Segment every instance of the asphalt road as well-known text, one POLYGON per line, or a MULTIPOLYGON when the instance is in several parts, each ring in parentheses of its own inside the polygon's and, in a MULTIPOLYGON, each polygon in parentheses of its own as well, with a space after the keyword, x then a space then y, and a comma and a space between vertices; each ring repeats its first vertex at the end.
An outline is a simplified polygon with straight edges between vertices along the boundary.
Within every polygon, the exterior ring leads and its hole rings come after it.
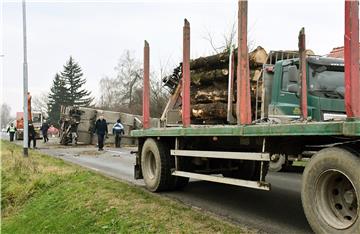
MULTIPOLYGON (((228 219, 234 222, 252 229, 256 229, 264 233, 312 233, 302 209, 300 192, 301 186, 301 174, 295 173, 270 173, 267 177, 268 181, 272 184, 272 190, 269 192, 201 181, 191 181, 187 187, 182 191, 162 193, 162 195, 178 200, 187 204, 210 212, 228 219)), ((135 157, 129 153, 131 149, 127 148, 116 149, 107 147, 105 152, 98 152, 93 146, 89 147, 64 147, 52 145, 45 145, 39 144, 39 150, 50 155, 58 157, 62 159, 91 169, 103 174, 134 183, 140 186, 144 186, 142 180, 133 180, 133 166, 135 162, 135 157)))

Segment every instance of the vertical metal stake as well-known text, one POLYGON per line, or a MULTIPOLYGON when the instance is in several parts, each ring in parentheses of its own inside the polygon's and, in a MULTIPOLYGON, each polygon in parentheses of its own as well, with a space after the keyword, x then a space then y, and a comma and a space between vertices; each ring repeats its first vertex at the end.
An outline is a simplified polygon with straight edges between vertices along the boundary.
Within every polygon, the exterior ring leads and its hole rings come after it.
MULTIPOLYGON (((176 136, 175 141, 175 150, 178 150, 179 148, 179 140, 176 136)), ((175 156, 175 170, 178 171, 179 170, 178 165, 178 156, 175 156)))
POLYGON ((143 88, 143 128, 146 129, 150 127, 150 84, 149 77, 150 61, 149 50, 150 50, 148 42, 145 39, 144 46, 144 62, 143 83, 144 81, 143 88))
POLYGON ((182 86, 182 119, 183 127, 189 127, 191 123, 190 114, 190 24, 187 19, 184 20, 183 35, 183 63, 182 67, 183 71, 182 76, 183 74, 182 81, 183 79, 182 86))
POLYGON ((360 88, 359 65, 359 4, 358 0, 355 1, 345 0, 345 24, 344 47, 344 52, 345 74, 345 107, 348 118, 360 118, 360 88))
MULTIPOLYGON (((263 182, 265 181, 265 177, 264 179, 263 177, 264 161, 261 161, 261 165, 260 176, 260 181, 264 181, 263 182)), ((262 149, 262 153, 266 152, 265 151, 266 139, 264 136, 263 140, 262 149)))
POLYGON ((233 123, 235 121, 233 115, 233 102, 234 84, 234 69, 235 55, 232 47, 230 48, 229 61, 229 68, 228 87, 228 91, 227 116, 227 120, 229 123, 233 123))
POLYGON ((306 120, 308 117, 307 93, 307 87, 306 60, 306 53, 305 34, 305 30, 303 27, 300 31, 298 41, 299 52, 300 60, 299 58, 300 64, 299 63, 300 69, 300 71, 299 76, 300 74, 301 90, 301 116, 303 120, 306 120))
POLYGON ((245 0, 239 0, 238 5, 238 53, 237 76, 237 101, 236 105, 237 121, 238 124, 251 124, 251 110, 250 89, 249 64, 248 58, 247 37, 247 18, 248 2, 245 0))

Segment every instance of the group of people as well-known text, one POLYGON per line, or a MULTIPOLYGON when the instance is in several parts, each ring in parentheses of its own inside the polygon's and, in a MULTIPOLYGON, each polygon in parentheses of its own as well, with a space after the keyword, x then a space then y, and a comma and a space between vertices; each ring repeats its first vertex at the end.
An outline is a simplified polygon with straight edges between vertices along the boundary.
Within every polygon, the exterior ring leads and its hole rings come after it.
MULTIPOLYGON (((36 132, 33 124, 31 120, 29 120, 28 127, 28 146, 30 149, 31 141, 33 142, 33 148, 36 148, 36 132)), ((42 132, 44 143, 48 142, 49 141, 48 134, 48 129, 50 128, 49 124, 45 120, 42 125, 40 129, 42 132)), ((10 138, 10 142, 14 141, 14 138, 17 131, 17 129, 12 122, 6 131, 9 133, 10 138)))
MULTIPOLYGON (((96 133, 98 138, 98 150, 101 151, 103 150, 105 137, 107 137, 108 131, 107 123, 103 116, 100 116, 98 120, 96 121, 94 129, 94 133, 96 133)), ((119 118, 115 124, 114 124, 112 129, 113 133, 115 136, 115 147, 118 148, 120 147, 121 139, 122 135, 124 135, 124 128, 122 124, 120 119, 119 118)))
MULTIPOLYGON (((98 120, 97 120, 95 124, 94 133, 96 133, 98 138, 98 150, 101 151, 103 150, 105 138, 107 137, 108 132, 108 128, 106 120, 105 121, 104 116, 100 116, 98 120)), ((122 124, 120 119, 118 119, 116 123, 113 126, 112 131, 115 136, 115 147, 118 148, 120 147, 121 139, 122 135, 124 135, 124 127, 122 124)), ((33 142, 33 148, 36 148, 36 132, 34 127, 31 120, 30 122, 29 120, 28 131, 28 146, 30 149, 31 141, 33 142)), ((50 127, 46 120, 45 120, 42 125, 40 129, 42 133, 44 142, 45 143, 49 141, 48 135, 48 131, 50 127)), ((15 134, 17 130, 13 123, 11 123, 7 130, 10 136, 10 141, 13 141, 14 139, 15 134)))

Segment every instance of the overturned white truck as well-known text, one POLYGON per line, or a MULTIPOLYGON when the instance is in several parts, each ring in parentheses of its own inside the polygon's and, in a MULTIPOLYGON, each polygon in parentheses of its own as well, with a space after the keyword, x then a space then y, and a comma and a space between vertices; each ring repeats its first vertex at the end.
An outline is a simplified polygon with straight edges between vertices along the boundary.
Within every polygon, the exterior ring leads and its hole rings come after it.
MULTIPOLYGON (((115 137, 112 132, 112 127, 119 118, 124 127, 124 135, 122 140, 122 144, 127 145, 135 145, 136 143, 135 139, 130 137, 129 134, 131 130, 142 128, 142 117, 138 115, 135 115, 122 112, 116 112, 84 107, 69 106, 67 107, 63 106, 61 109, 60 124, 61 122, 60 131, 60 144, 66 145, 71 144, 97 144, 97 138, 96 134, 93 134, 95 122, 99 117, 101 115, 103 115, 107 122, 108 126, 108 137, 105 141, 106 144, 113 144, 115 141, 115 137)), ((152 126, 157 127, 159 120, 154 117, 151 121, 152 126)))

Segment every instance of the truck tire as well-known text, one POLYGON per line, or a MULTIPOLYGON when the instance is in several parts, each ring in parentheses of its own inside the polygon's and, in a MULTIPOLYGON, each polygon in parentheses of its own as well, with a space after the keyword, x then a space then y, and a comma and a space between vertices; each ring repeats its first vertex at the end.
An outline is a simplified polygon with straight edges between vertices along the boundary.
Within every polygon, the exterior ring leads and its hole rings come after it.
POLYGON ((271 158, 269 166, 269 170, 272 172, 278 172, 283 169, 284 164, 286 163, 286 159, 285 155, 279 154, 273 154, 275 155, 271 155, 271 158))
POLYGON ((360 233, 360 161, 359 154, 350 150, 343 148, 336 148, 334 147, 321 150, 311 158, 306 167, 303 175, 302 188, 301 194, 304 211, 308 221, 315 233, 360 233))
POLYGON ((151 138, 148 138, 144 143, 141 154, 141 167, 144 180, 146 188, 150 191, 154 192, 158 192, 163 191, 170 189, 174 186, 175 177, 171 175, 171 171, 170 152, 166 146, 166 145, 162 143, 151 138))

